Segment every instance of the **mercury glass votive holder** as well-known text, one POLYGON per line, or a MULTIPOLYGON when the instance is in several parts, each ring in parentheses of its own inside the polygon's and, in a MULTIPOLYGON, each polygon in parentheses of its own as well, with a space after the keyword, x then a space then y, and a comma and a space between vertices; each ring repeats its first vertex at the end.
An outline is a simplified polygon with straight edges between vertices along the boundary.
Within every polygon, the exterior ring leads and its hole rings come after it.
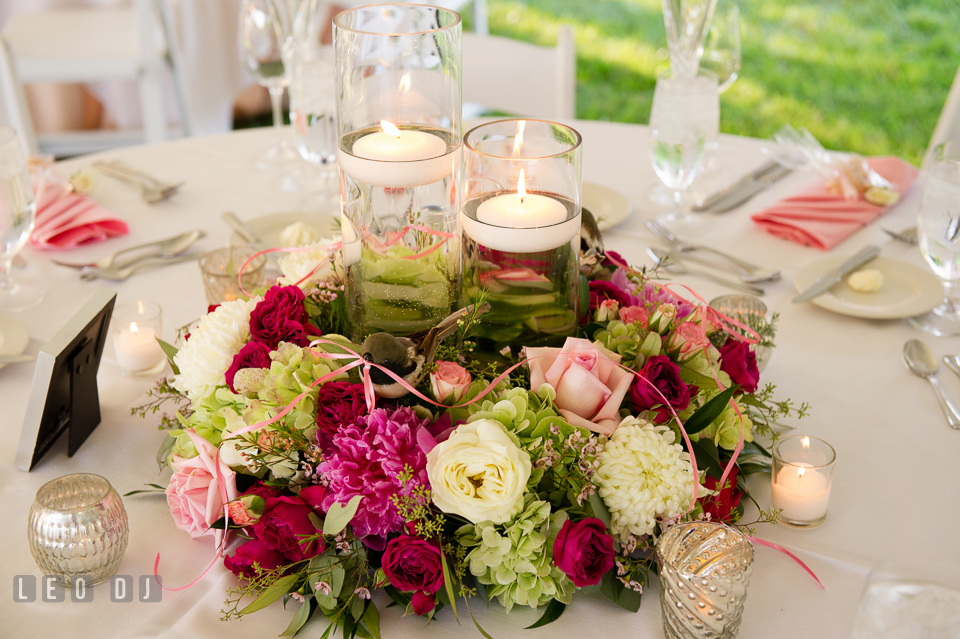
POLYGON ((656 548, 660 582, 660 596, 664 631, 667 639, 733 639, 738 634, 754 556, 754 549, 749 540, 736 530, 721 523, 700 521, 680 524, 670 527, 660 536, 656 548))
POLYGON ((828 443, 819 438, 807 436, 789 436, 776 441, 771 451, 773 456, 771 479, 772 483, 771 506, 775 510, 782 510, 778 523, 795 528, 812 528, 820 525, 826 520, 832 484, 832 480, 837 453, 828 443))
POLYGON ((235 300, 246 297, 243 289, 249 292, 259 287, 264 282, 265 255, 261 255, 253 259, 243 270, 242 279, 243 287, 241 288, 239 274, 242 266, 258 252, 248 247, 232 246, 209 252, 200 257, 199 264, 203 280, 207 302, 212 305, 235 300))
POLYGON ((509 119, 481 125, 465 134, 461 192, 463 200, 461 219, 463 279, 463 306, 478 301, 482 293, 491 307, 475 328, 482 349, 499 351, 505 346, 560 346, 573 333, 579 321, 580 283, 579 260, 582 182, 581 168, 582 142, 579 132, 562 124, 539 120, 509 119))
MULTIPOLYGON (((730 294, 718 297, 709 302, 709 306, 715 310, 745 325, 757 333, 761 333, 768 325, 768 309, 762 301, 754 297, 747 295, 730 294)), ((756 356, 758 371, 763 372, 772 354, 772 347, 758 344, 750 345, 756 356)), ((744 331, 733 325, 728 325, 728 328, 746 336, 744 331)))
POLYGON ((115 572, 125 552, 128 541, 128 526, 127 517, 121 498, 105 478, 92 474, 71 474, 53 480, 43 485, 38 491, 29 512, 27 534, 31 554, 44 576, 51 576, 64 586, 72 586, 78 578, 84 578, 84 586, 91 586, 105 580, 115 572))

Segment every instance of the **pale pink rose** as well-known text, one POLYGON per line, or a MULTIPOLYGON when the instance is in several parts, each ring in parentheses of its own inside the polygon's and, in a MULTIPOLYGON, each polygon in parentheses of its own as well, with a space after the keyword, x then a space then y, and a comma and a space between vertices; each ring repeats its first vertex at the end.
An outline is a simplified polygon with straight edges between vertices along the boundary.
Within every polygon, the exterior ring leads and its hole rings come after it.
POLYGON ((440 403, 452 397, 454 402, 458 402, 471 384, 471 374, 461 366, 453 362, 443 361, 437 361, 437 370, 430 374, 431 387, 434 397, 440 403))
POLYGON ((194 539, 212 531, 219 546, 224 531, 210 529, 211 524, 222 517, 225 503, 237 498, 235 473, 217 457, 217 448, 190 429, 186 432, 193 442, 199 454, 189 459, 174 456, 170 466, 175 470, 165 491, 172 516, 178 528, 188 532, 194 539), (218 467, 222 482, 218 481, 218 467))
POLYGON ((693 313, 687 317, 687 321, 691 321, 696 323, 703 327, 704 331, 708 334, 713 333, 723 327, 723 323, 720 314, 714 309, 704 304, 697 306, 693 313))
POLYGON ((682 361, 690 358, 711 345, 711 343, 703 327, 698 324, 690 321, 680 323, 675 329, 673 333, 670 337, 667 346, 668 350, 679 349, 679 359, 682 361))
POLYGON ((653 315, 649 318, 649 328, 663 334, 669 325, 669 323, 673 321, 677 314, 677 309, 675 304, 669 303, 661 303, 654 311, 653 315))
POLYGON ((646 329, 648 325, 648 312, 644 307, 638 306, 628 306, 619 310, 619 317, 622 322, 626 324, 639 323, 642 328, 646 329))
POLYGON ((616 318, 619 307, 619 303, 615 300, 611 299, 606 299, 600 303, 597 309, 597 322, 607 322, 616 318))
POLYGON ((619 366, 621 356, 610 351, 598 342, 592 343, 585 339, 569 337, 562 348, 526 348, 525 352, 530 370, 532 390, 537 391, 544 384, 550 384, 556 391, 555 404, 561 414, 570 424, 608 435, 612 434, 620 422, 619 408, 633 380, 633 375, 619 366))

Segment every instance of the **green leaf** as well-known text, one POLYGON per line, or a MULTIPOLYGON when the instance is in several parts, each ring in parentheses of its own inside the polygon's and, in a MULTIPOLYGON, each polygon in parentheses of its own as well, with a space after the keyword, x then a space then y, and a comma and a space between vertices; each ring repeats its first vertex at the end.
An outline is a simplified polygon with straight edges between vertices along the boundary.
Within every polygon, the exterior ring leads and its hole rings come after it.
POLYGON ((754 474, 771 472, 772 464, 743 463, 738 463, 741 475, 746 476, 754 474))
POLYGON ((723 469, 719 459, 717 448, 713 441, 708 439, 701 439, 703 440, 691 442, 699 470, 706 470, 707 474, 716 479, 722 477, 723 469))
POLYGON ((680 365, 680 376, 683 381, 689 385, 696 385, 702 391, 713 390, 719 387, 713 378, 700 373, 684 365, 680 365))
POLYGON ((315 512, 309 512, 308 516, 311 522, 315 527, 318 530, 322 531, 324 526, 324 522, 315 512))
POLYGON ((755 455, 764 457, 768 459, 772 459, 771 453, 755 442, 744 442, 740 455, 740 457, 755 455))
POLYGON ((337 609, 339 604, 337 598, 330 595, 326 595, 319 591, 316 591, 315 596, 319 606, 325 611, 333 611, 337 609))
POLYGON ((295 574, 282 577, 276 581, 267 588, 249 605, 240 611, 240 615, 249 614, 257 611, 267 606, 281 598, 285 594, 294 588, 300 576, 295 574))
POLYGON ((362 616, 364 609, 365 600, 361 599, 358 595, 354 594, 351 599, 350 606, 350 614, 355 622, 358 622, 362 616))
POLYGON ((684 422, 684 429, 688 435, 698 433, 706 428, 710 425, 717 419, 727 406, 734 393, 739 389, 739 385, 734 385, 719 394, 710 400, 690 417, 684 422))
POLYGON ((331 588, 331 595, 335 597, 339 597, 344 583, 345 575, 345 570, 341 565, 335 564, 332 568, 329 580, 328 582, 331 588))
MULTIPOLYGON (((485 639, 493 639, 490 634, 485 631, 476 620, 473 615, 469 605, 469 601, 465 600, 469 613, 474 624, 476 628, 485 639)), ((436 612, 436 609, 433 611, 436 612)))
POLYGON ((136 490, 123 494, 124 497, 129 496, 137 494, 150 493, 165 492, 165 487, 155 484, 148 483, 144 485, 152 488, 154 490, 136 490))
POLYGON ((619 584, 622 589, 622 584, 613 576, 613 571, 609 571, 602 577, 600 585, 600 591, 603 596, 614 603, 617 603, 619 594, 617 587, 619 584))
POLYGON ((441 550, 442 567, 445 590, 456 620, 458 618, 456 604, 456 600, 453 589, 453 583, 452 574, 449 568, 445 554, 441 550))
POLYGON ((179 376, 180 372, 177 366, 174 362, 174 358, 178 352, 177 348, 161 339, 157 338, 156 339, 167 358, 174 374, 179 376))
POLYGON ((638 611, 641 604, 641 598, 642 594, 631 589, 624 587, 622 591, 620 592, 617 604, 627 610, 634 613, 638 611))
POLYGON ((367 605, 360 620, 364 626, 374 639, 380 639, 380 618, 378 610, 376 606, 372 601, 367 601, 367 605))
POLYGON ((176 443, 177 438, 168 432, 159 448, 156 456, 156 460, 160 469, 162 470, 166 462, 167 456, 170 451, 176 443))
POLYGON ((326 515, 323 525, 323 535, 335 536, 345 529, 354 516, 363 497, 362 495, 356 495, 349 500, 346 506, 336 502, 331 506, 326 515))
POLYGON ((313 602, 312 598, 311 600, 303 602, 297 611, 286 629, 280 636, 292 636, 296 635, 309 619, 312 611, 311 609, 313 602))
POLYGON ((555 599, 553 599, 548 603, 542 616, 533 624, 525 628, 528 629, 532 629, 544 626, 558 619, 564 611, 567 605, 555 599))
POLYGON ((611 525, 611 516, 609 511, 602 499, 596 492, 589 494, 588 500, 595 516, 601 520, 609 532, 611 525))
POLYGON ((384 590, 396 605, 406 608, 411 602, 411 597, 405 593, 403 593, 392 586, 385 586, 384 590))

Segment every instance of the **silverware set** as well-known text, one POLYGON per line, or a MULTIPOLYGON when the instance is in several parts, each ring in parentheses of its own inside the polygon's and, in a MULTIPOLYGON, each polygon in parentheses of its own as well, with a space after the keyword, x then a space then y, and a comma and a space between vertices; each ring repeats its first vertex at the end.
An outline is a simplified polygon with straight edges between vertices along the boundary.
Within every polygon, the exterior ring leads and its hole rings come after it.
POLYGON ((770 161, 746 176, 736 183, 729 185, 707 198, 701 203, 693 207, 693 211, 699 212, 725 213, 741 205, 777 181, 790 174, 794 170, 775 161, 770 161))
MULTIPOLYGON (((939 368, 937 359, 932 350, 924 343, 919 340, 911 339, 905 343, 903 351, 903 358, 909 370, 915 374, 928 380, 934 388, 937 397, 948 423, 953 429, 960 430, 960 412, 946 395, 936 375, 939 368)), ((942 360, 948 368, 960 377, 960 355, 945 355, 942 360)))
POLYGON ((141 269, 180 262, 198 258, 195 254, 180 255, 198 240, 207 234, 202 230, 193 230, 169 238, 125 248, 87 264, 77 264, 51 260, 57 265, 78 269, 82 280, 104 279, 118 281, 126 279, 135 272, 141 269), (119 261, 120 256, 137 252, 141 254, 119 261))
POLYGON ((120 161, 114 160, 112 161, 96 161, 91 166, 96 170, 104 174, 140 187, 141 191, 141 198, 148 204, 157 204, 173 196, 184 183, 182 182, 174 184, 164 182, 120 161))

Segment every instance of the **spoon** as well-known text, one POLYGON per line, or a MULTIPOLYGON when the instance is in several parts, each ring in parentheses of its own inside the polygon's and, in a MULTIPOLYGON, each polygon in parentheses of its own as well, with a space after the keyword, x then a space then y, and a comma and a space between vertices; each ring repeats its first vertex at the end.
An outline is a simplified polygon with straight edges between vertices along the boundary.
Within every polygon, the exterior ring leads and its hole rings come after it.
POLYGON ((72 268, 83 269, 88 267, 105 268, 115 267, 120 268, 132 265, 145 259, 158 257, 169 258, 177 255, 187 249, 195 242, 207 234, 202 230, 193 230, 167 239, 151 242, 122 249, 88 264, 79 264, 50 260, 55 264, 72 268), (133 258, 116 262, 117 258, 121 255, 152 247, 156 247, 152 252, 144 253, 133 258))
POLYGON ((936 376, 938 369, 938 363, 936 357, 928 346, 919 340, 913 339, 905 343, 903 351, 904 360, 909 369, 915 374, 928 380, 933 385, 942 409, 950 426, 955 429, 960 429, 960 413, 946 396, 936 376))
POLYGON ((699 276, 729 287, 745 291, 758 296, 765 295, 764 290, 751 284, 727 279, 706 271, 688 269, 674 254, 651 246, 647 252, 657 265, 671 273, 679 275, 689 274, 699 276))

